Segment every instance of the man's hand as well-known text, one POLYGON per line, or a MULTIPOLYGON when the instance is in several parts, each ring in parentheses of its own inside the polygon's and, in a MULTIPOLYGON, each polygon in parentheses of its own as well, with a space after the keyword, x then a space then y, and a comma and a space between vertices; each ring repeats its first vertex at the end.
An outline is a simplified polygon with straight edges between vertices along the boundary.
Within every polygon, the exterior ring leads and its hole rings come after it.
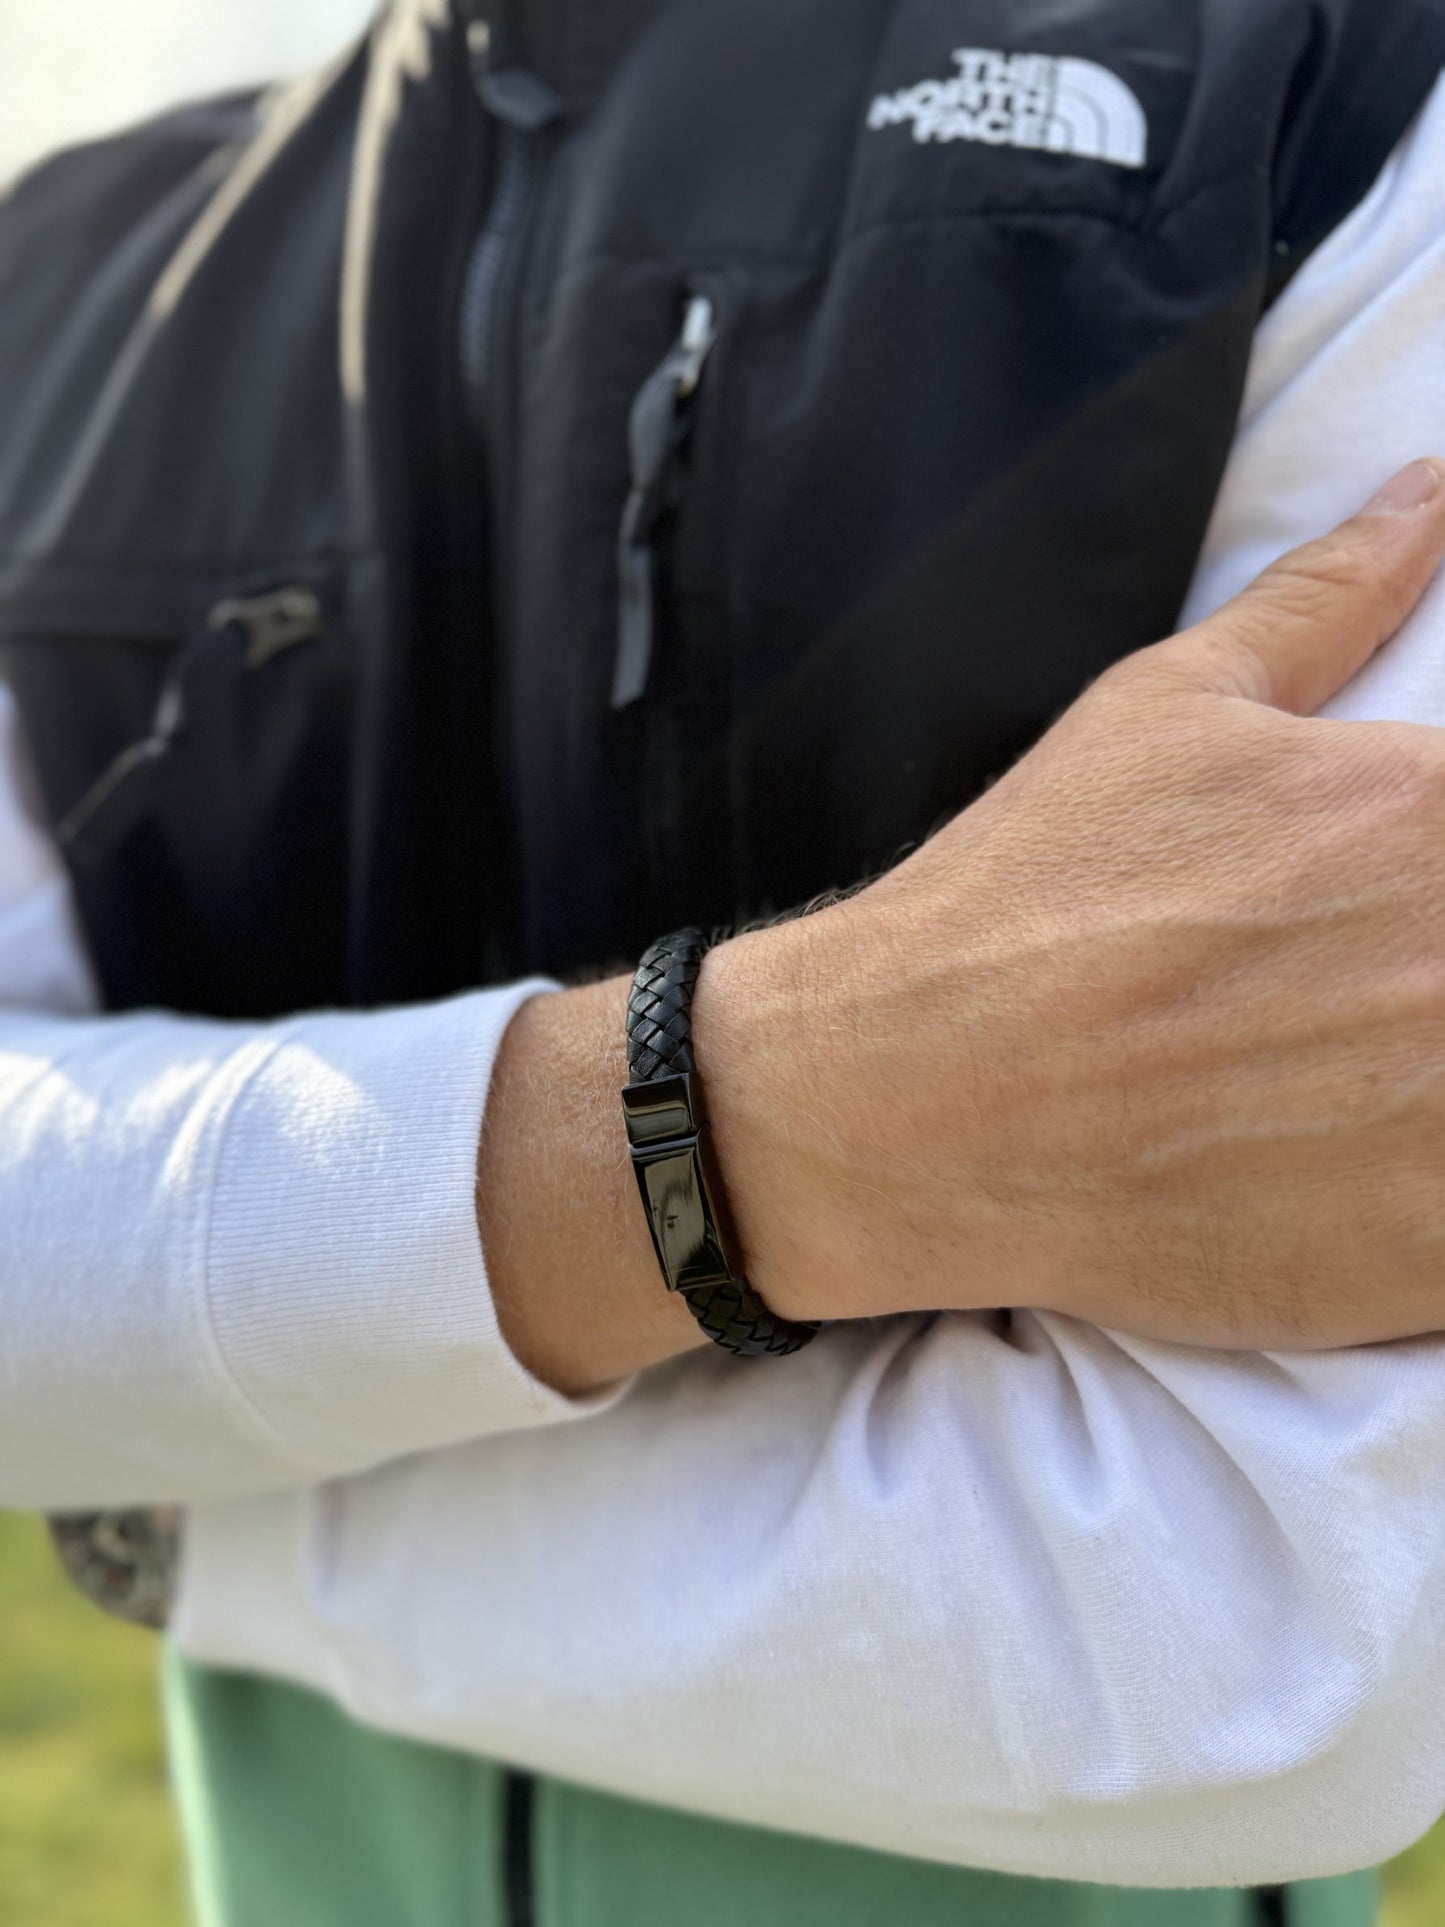
POLYGON ((848 902, 712 952, 698 988, 695 1034, 726 1180, 755 1284, 782 1313, 829 1318, 933 1307, 1041 1306, 1145 1334, 1230 1346, 1338 1345, 1445 1327, 1445 734, 1417 726, 1304 720, 1401 625, 1445 550, 1445 465, 1415 464, 1351 523, 1280 561, 1248 592, 1201 626, 1122 662, 1098 681, 1003 781, 893 871, 848 902))
MULTIPOLYGON (((825 1320, 933 1308, 1048 1307, 1135 1332, 1227 1346, 1330 1346, 1445 1328, 1445 734, 1417 726, 1306 720, 1401 625, 1445 551, 1445 465, 1416 464, 1350 524, 1287 557, 1209 622, 1120 663, 1097 682, 1005 779, 890 873, 842 904, 720 946, 705 961, 693 1010, 697 1056, 725 1184, 751 1279, 781 1314, 825 1320)), ((559 1389, 579 1390, 702 1342, 685 1307, 663 1291, 627 1160, 620 1115, 625 979, 532 1002, 513 1021, 498 1061, 480 1150, 478 1216, 501 1322, 518 1357, 559 1389)))

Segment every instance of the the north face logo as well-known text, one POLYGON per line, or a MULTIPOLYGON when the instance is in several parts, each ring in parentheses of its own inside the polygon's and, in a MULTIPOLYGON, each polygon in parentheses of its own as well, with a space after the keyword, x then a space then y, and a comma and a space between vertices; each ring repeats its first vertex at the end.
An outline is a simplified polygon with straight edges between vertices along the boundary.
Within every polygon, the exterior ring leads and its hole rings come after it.
POLYGON ((1148 125, 1139 101, 1127 85, 1106 68, 1084 59, 962 48, 952 54, 959 72, 943 79, 925 80, 872 101, 867 125, 877 131, 910 122, 917 142, 971 141, 1082 156, 1132 168, 1144 166, 1148 125))

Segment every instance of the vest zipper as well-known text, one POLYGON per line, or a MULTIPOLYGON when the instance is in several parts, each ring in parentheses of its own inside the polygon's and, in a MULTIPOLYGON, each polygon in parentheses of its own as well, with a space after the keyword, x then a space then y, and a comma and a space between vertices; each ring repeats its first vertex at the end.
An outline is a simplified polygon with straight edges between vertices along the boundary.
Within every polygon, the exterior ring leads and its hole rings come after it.
POLYGON ((519 66, 490 67, 488 37, 480 22, 473 32, 473 69, 478 94, 485 111, 499 124, 495 155, 494 184, 488 210, 465 271, 460 309, 458 352, 468 413, 478 433, 495 432, 493 392, 497 353, 497 317, 506 275, 523 234, 539 170, 537 137, 560 119, 562 98, 540 77, 519 66))
MULTIPOLYGON (((515 65, 491 66, 491 38, 486 22, 474 21, 470 30, 474 84, 483 109, 497 125, 492 190, 487 211, 464 270, 458 316, 457 357, 469 425, 487 448, 493 475, 493 556, 505 556, 507 549, 498 505, 506 502, 509 490, 495 478, 510 464, 510 424, 498 403, 499 317, 526 234, 527 220, 541 170, 538 137, 561 120, 562 98, 536 74, 515 65)), ((502 1773, 502 1900, 507 1927, 534 1927, 533 1819, 535 1784, 533 1775, 509 1769, 502 1773)))
POLYGON ((636 701, 645 692, 653 653, 657 595, 655 536, 662 521, 676 505, 679 462, 691 429, 695 395, 717 333, 714 306, 709 297, 695 293, 688 301, 680 332, 664 359, 642 385, 632 405, 628 430, 630 486, 620 525, 617 554, 619 601, 611 707, 621 709, 636 701))
MULTIPOLYGON (((487 209, 464 267, 457 317, 457 357, 464 417, 478 450, 482 524, 472 539, 484 552, 493 637, 504 638, 510 633, 513 592, 513 533, 519 378, 518 313, 533 208, 544 174, 545 136, 563 117, 562 97, 545 81, 524 67, 493 59, 498 49, 496 30, 476 21, 471 32, 472 77, 481 105, 493 126, 492 187, 487 209)), ((488 702, 495 687, 497 647, 488 647, 488 702)), ((500 946, 492 944, 495 967, 505 973, 500 946)), ((495 907, 501 887, 494 881, 488 887, 495 907)))

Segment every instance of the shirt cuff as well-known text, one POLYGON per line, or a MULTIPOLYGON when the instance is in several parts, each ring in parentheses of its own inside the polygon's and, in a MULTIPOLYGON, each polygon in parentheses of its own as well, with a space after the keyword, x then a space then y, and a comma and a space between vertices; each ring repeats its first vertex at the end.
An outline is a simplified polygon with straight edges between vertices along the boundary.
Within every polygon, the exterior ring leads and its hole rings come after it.
POLYGON ((482 1254, 474 1198, 479 1133, 493 1063, 507 1025, 524 1001, 557 986, 535 979, 438 1003, 377 1013, 325 1013, 288 1023, 237 1094, 224 1124, 203 1238, 209 1328, 221 1367, 261 1423, 309 1474, 327 1478, 423 1449, 596 1412, 620 1398, 625 1386, 577 1400, 553 1392, 521 1367, 499 1330, 482 1254))

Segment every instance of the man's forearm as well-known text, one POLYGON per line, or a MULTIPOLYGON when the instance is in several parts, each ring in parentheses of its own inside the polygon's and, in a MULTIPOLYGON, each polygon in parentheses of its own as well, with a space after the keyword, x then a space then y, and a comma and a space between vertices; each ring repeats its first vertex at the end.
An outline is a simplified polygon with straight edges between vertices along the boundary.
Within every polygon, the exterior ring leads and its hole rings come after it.
MULTIPOLYGON (((1445 550, 1445 466, 1421 461, 1397 476, 1357 518, 1289 557, 1210 621, 1111 670, 997 786, 871 887, 817 915, 724 944, 705 959, 694 1007, 696 1058, 745 1268, 766 1302, 784 1317, 830 1319, 934 1309, 1041 1306, 1147 1335, 1230 1346, 1344 1344, 1433 1330, 1445 1323, 1445 1293, 1434 1257, 1445 1234, 1445 1088, 1422 1075, 1445 1024, 1445 866, 1437 833, 1445 754, 1437 734, 1386 724, 1346 731, 1307 719, 1399 627, 1445 550)), ((505 1330, 521 1359, 554 1387, 586 1388, 697 1343, 684 1307, 664 1298, 624 1151, 623 978, 524 1011, 502 1049, 482 1144, 478 1191, 481 1232, 505 1330)))
MULTIPOLYGON (((836 1318, 984 1304, 1061 1308, 1122 1328, 1228 1344, 1337 1343, 1438 1327, 1445 1089, 1430 1075, 1444 1018, 1445 870, 1438 830, 1445 755, 1432 731, 1304 723, 1261 705, 1261 693, 1307 708, 1390 632, 1445 543, 1445 492, 1417 470, 1406 495, 1279 570, 1268 587, 1199 631, 1112 671, 1000 785, 870 890, 813 917, 725 944, 704 964, 695 1011, 697 1055, 746 1268, 783 1316, 836 1318)), ((433 1445, 568 1415, 553 1387, 593 1386, 698 1342, 685 1310, 662 1291, 624 1157, 616 1091, 623 1080, 621 982, 538 1002, 505 1051, 480 1172, 490 1289, 472 1196, 496 1038, 528 986, 411 1010, 224 1026, 150 1014, 78 1022, 13 1015, 0 1019, 0 1172, 4 1185, 4 1497, 48 1506, 177 1499, 325 1478, 433 1445)), ((25 1002, 26 935, 44 878, 32 859, 0 872, 0 940, 9 999, 25 1002)))
MULTIPOLYGON (((686 1305, 664 1286, 627 1152, 619 1091, 628 1080, 624 1027, 629 978, 619 978, 533 1000, 516 1014, 501 1045, 488 1098, 478 1161, 477 1217, 499 1321, 519 1360, 545 1382, 567 1393, 585 1391, 707 1342, 686 1305)), ((851 1304, 826 1270, 828 1180, 804 1149, 825 1093, 817 1087, 811 1029, 799 1013, 825 995, 834 1011, 844 1008, 852 967, 831 923, 747 933, 711 950, 704 961, 693 1004, 693 1037, 709 1135, 748 1275, 773 1310, 789 1318, 826 1319, 889 1308, 880 1301, 851 1304)))
POLYGON ((522 1372, 497 1330, 476 1232, 472 1187, 483 1096, 499 1033, 531 987, 525 986, 374 1014, 320 1014, 276 1024, 219 1024, 153 1013, 78 1019, 0 1011, 0 1504, 64 1509, 196 1499, 312 1482, 436 1444, 569 1416, 574 1409, 522 1372))
POLYGON ((588 1422, 426 1454, 315 1494, 249 1502, 194 1517, 175 1636, 195 1659, 292 1676, 381 1727, 646 1799, 906 1853, 1066 1878, 1185 1885, 1272 1881, 1360 1866, 1401 1848, 1436 1815, 1445 1768, 1445 1552, 1439 1497, 1445 1424, 1445 1360, 1439 1340, 1286 1361, 1129 1343, 1077 1322, 1020 1314, 1008 1326, 977 1315, 838 1327, 796 1358, 751 1367, 708 1349, 645 1374, 626 1399, 588 1422))
POLYGON ((684 1303, 664 1290, 626 1152, 618 1091, 628 1079, 623 1025, 629 980, 617 979, 534 999, 516 1014, 499 1050, 487 1103, 478 1159, 477 1214, 490 1283, 501 1329, 521 1363, 545 1382, 568 1392, 598 1386, 706 1342, 684 1303))

